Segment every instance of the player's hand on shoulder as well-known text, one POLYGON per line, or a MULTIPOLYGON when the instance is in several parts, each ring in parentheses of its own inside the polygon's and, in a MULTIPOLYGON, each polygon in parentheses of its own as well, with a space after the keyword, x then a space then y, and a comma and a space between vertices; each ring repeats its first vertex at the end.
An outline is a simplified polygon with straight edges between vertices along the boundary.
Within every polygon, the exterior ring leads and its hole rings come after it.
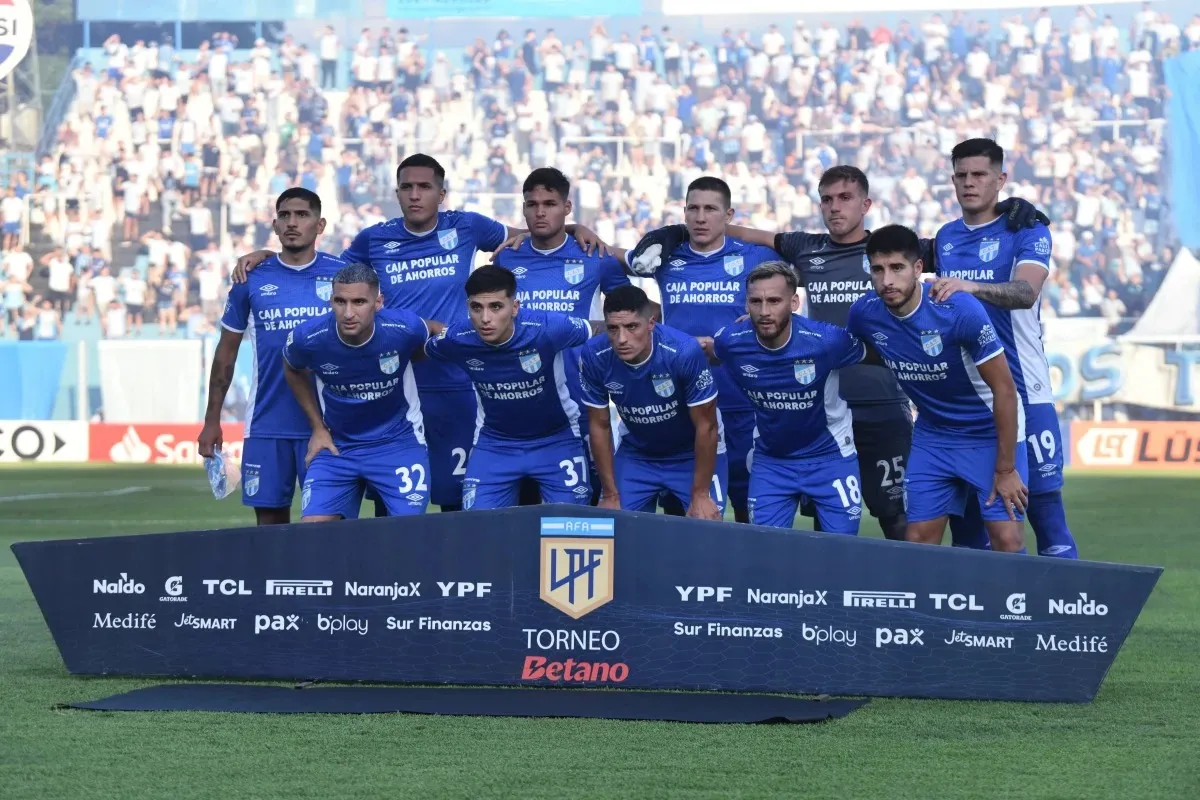
POLYGON ((251 253, 243 255, 239 257, 232 274, 232 279, 234 283, 245 283, 248 277, 248 273, 259 266, 266 260, 276 254, 270 250, 258 250, 251 253))
POLYGON ((1006 227, 1011 231, 1015 232, 1027 228, 1035 227, 1040 224, 1048 227, 1050 223, 1048 216, 1031 203, 1019 197, 1012 197, 996 204, 996 211, 1006 218, 1006 227))
POLYGON ((596 233, 586 226, 575 224, 574 229, 574 237, 580 246, 588 256, 597 256, 604 257, 612 255, 610 247, 596 233))
POLYGON ((968 281, 955 277, 939 277, 934 280, 930 287, 929 296, 937 302, 944 302, 955 294, 961 292, 972 294, 975 286, 974 282, 968 281))
POLYGON ((529 238, 529 231, 520 230, 515 232, 505 240, 497 250, 498 251, 507 249, 518 250, 527 238, 529 238))
POLYGON ((212 457, 216 452, 220 450, 223 444, 223 433, 219 421, 215 422, 206 422, 199 435, 197 440, 198 448, 198 452, 201 457, 212 457))

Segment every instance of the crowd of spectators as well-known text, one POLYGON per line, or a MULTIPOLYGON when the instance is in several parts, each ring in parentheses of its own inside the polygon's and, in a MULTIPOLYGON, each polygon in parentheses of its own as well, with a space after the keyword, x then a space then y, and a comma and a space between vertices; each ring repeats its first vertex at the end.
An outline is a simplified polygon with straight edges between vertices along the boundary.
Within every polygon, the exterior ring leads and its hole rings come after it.
POLYGON ((519 184, 531 167, 554 164, 573 179, 575 216, 611 243, 630 248, 648 228, 682 220, 683 187, 700 174, 719 175, 732 185, 739 221, 770 230, 821 230, 816 178, 831 165, 850 162, 868 172, 874 201, 867 227, 899 221, 929 235, 956 213, 946 154, 957 140, 993 136, 1008 152, 1006 192, 1030 199, 1053 218, 1055 272, 1044 294, 1044 311, 1059 316, 1104 316, 1118 329, 1143 312, 1173 257, 1164 189, 1163 59, 1200 45, 1200 14, 1181 27, 1146 4, 1126 29, 1086 6, 1063 28, 1044 10, 1013 12, 996 26, 956 12, 890 27, 863 23, 727 31, 713 44, 682 41, 667 27, 597 23, 585 39, 563 40, 550 28, 477 40, 458 56, 436 50, 404 29, 367 29, 348 43, 329 27, 312 42, 244 43, 222 33, 187 54, 164 42, 105 40, 101 62, 75 72, 76 98, 59 131, 57 149, 0 197, 5 249, 2 294, 9 334, 46 339, 66 325, 99 323, 106 336, 137 335, 151 319, 161 334, 211 332, 235 254, 271 244, 272 198, 289 185, 305 185, 325 197, 329 226, 321 247, 337 253, 359 230, 393 213, 394 167, 405 155, 419 151, 437 155, 448 168, 449 207, 474 209, 520 225, 519 184), (26 228, 59 247, 34 266, 18 238, 26 228), (47 295, 32 297, 28 278, 36 268, 49 278, 47 295))

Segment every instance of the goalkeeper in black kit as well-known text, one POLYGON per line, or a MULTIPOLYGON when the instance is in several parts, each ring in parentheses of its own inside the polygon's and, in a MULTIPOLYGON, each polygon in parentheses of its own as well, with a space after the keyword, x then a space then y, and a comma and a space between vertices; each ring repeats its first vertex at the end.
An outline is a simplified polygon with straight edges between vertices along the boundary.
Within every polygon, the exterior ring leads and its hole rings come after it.
MULTIPOLYGON (((845 327, 850 307, 860 297, 872 291, 869 262, 865 251, 868 234, 863 221, 871 206, 868 178, 859 168, 841 164, 825 171, 818 184, 822 215, 827 234, 796 232, 774 233, 730 224, 727 234, 750 243, 771 247, 795 268, 806 292, 809 318, 845 327)), ((904 476, 911 445, 913 422, 909 403, 888 367, 864 364, 841 369, 840 394, 850 407, 865 503, 888 539, 904 540, 906 527, 904 476)), ((632 273, 645 277, 654 274, 662 258, 688 239, 686 225, 673 225, 648 233, 627 256, 632 273)), ((1010 230, 1031 226, 1046 218, 1033 205, 1015 197, 997 204, 997 211, 1007 216, 1010 230)), ((935 270, 930 240, 921 240, 927 272, 935 270)), ((805 503, 800 512, 815 519, 813 508, 805 503)))

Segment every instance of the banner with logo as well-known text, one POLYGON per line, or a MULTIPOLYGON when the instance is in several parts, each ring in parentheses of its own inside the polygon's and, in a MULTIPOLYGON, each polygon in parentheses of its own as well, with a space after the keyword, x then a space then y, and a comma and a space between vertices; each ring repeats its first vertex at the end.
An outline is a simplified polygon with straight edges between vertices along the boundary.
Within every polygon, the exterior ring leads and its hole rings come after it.
POLYGON ((203 372, 203 344, 199 339, 187 340, 103 340, 97 343, 101 381, 102 407, 105 420, 117 422, 148 420, 160 422, 197 422, 201 420, 201 399, 203 372))
POLYGON ((1070 427, 1071 463, 1074 468, 1109 468, 1163 470, 1200 470, 1200 421, 1184 422, 1157 421, 1153 422, 1095 422, 1073 421, 1070 427))
POLYGON ((28 543, 12 545, 69 672, 80 674, 353 680, 427 683, 785 691, 797 693, 1083 702, 1092 700, 1161 573, 1161 568, 1058 560, 561 505, 285 526, 28 543))
POLYGON ((6 421, 0 420, 0 463, 44 462, 73 463, 86 461, 88 457, 89 432, 87 422, 24 420, 6 421))
MULTIPOLYGON (((91 424, 86 461, 107 462, 125 464, 203 464, 198 452, 197 440, 203 424, 91 424)), ((244 424, 227 422, 222 425, 225 452, 240 463, 243 448, 244 424)))
POLYGON ((1046 351, 1051 371, 1051 380, 1055 402, 1088 403, 1099 400, 1108 403, 1126 403, 1162 409, 1200 411, 1200 349, 1177 349, 1173 346, 1142 345, 1110 340, 1060 340, 1047 338, 1046 351))

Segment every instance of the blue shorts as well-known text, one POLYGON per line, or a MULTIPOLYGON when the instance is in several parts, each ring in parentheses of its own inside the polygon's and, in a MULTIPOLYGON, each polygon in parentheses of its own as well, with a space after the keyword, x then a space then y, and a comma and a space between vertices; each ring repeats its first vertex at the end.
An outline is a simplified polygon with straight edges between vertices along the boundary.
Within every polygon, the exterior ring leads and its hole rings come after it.
POLYGON ((306 472, 305 461, 308 445, 308 437, 300 439, 266 438, 255 437, 244 440, 241 468, 243 504, 250 507, 275 509, 291 507, 296 484, 304 482, 306 472))
MULTIPOLYGON (((628 510, 654 512, 659 495, 664 493, 673 495, 686 511, 691 501, 695 459, 692 455, 680 458, 670 459, 645 457, 628 447, 617 449, 615 457, 614 471, 622 509, 628 510)), ((726 505, 728 462, 727 454, 718 454, 709 494, 723 515, 726 505)))
POLYGON ((862 514, 862 495, 857 454, 814 459, 778 458, 756 450, 753 458, 748 501, 751 524, 784 528, 792 528, 799 503, 802 499, 814 506, 822 531, 831 533, 857 534, 862 514))
POLYGON ((477 399, 474 390, 421 393, 420 397, 429 459, 431 491, 430 502, 438 506, 457 505, 462 502, 462 484, 467 472, 467 461, 472 448, 478 411, 477 399))
POLYGON ((1027 460, 1029 467, 1028 487, 1031 495, 1059 491, 1063 488, 1064 450, 1061 427, 1054 405, 1050 403, 1025 406, 1025 425, 1027 460))
MULTIPOLYGON (((963 448, 959 442, 949 443, 917 430, 914 436, 906 477, 907 514, 909 522, 923 522, 949 515, 963 516, 970 493, 976 494, 984 521, 1009 521, 1008 512, 999 498, 989 506, 987 501, 993 487, 996 452, 995 441, 963 448)), ((1015 453, 1016 470, 1028 486, 1027 456, 1025 448, 1018 446, 1015 453)), ((1023 514, 1013 511, 1017 521, 1023 520, 1023 514)))
POLYGON ((18 234, 20 230, 20 222, 3 222, 3 233, 13 235, 18 234))
POLYGON ((728 493, 730 500, 735 508, 746 507, 749 492, 750 476, 749 458, 754 446, 755 412, 751 409, 726 411, 722 409, 721 414, 729 466, 728 479, 728 493))
POLYGON ((530 478, 537 482, 543 503, 563 503, 589 505, 592 493, 588 463, 581 440, 568 434, 549 438, 517 442, 501 441, 482 435, 471 452, 463 485, 462 508, 480 510, 512 507, 517 505, 520 484, 523 478, 530 478))
POLYGON ((347 519, 357 518, 365 490, 369 486, 383 501, 389 517, 423 514, 429 501, 429 468, 426 447, 410 437, 372 444, 339 448, 339 456, 323 451, 312 460, 302 490, 302 515, 307 516, 324 516, 337 515, 347 519))

